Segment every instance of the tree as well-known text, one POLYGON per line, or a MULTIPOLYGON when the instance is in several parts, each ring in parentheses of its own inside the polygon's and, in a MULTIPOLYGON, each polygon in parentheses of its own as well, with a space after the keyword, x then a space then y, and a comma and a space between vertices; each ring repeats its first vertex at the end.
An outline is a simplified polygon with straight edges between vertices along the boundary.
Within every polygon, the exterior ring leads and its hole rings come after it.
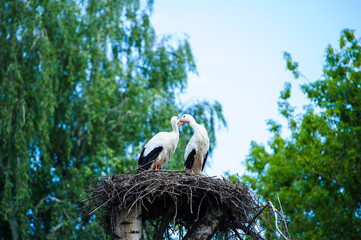
MULTIPOLYGON (((0 235, 6 239, 66 239, 103 238, 104 234, 93 218, 85 217, 80 212, 83 206, 81 199, 85 197, 87 187, 95 177, 108 175, 136 167, 138 154, 144 143, 156 132, 170 129, 170 117, 186 111, 197 116, 207 125, 214 144, 216 123, 225 124, 221 106, 218 102, 210 103, 206 101, 195 103, 185 108, 178 103, 177 97, 187 86, 188 73, 197 71, 187 39, 175 39, 171 36, 158 37, 148 20, 152 10, 152 0, 144 6, 137 0, 124 1, 88 0, 43 1, 39 0, 30 1, 12 0, 2 2, 0 6, 0 81, 1 86, 0 145, 0 235)), ((180 166, 182 152, 178 152, 169 165, 180 166)))
MULTIPOLYGON (((277 202, 277 195, 283 204, 283 209, 290 220, 290 232, 297 236, 307 239, 359 239, 361 235, 361 117, 361 44, 360 39, 356 39, 353 31, 347 29, 342 31, 340 39, 340 50, 327 47, 322 79, 301 85, 301 88, 312 103, 304 107, 305 112, 301 114, 295 114, 294 109, 288 101, 291 95, 291 83, 286 83, 278 104, 281 115, 287 119, 291 134, 289 138, 281 138, 281 125, 270 119, 268 123, 270 132, 274 135, 269 142, 269 152, 264 145, 252 142, 249 155, 246 160, 248 169, 251 173, 244 176, 264 199, 270 199, 277 202)), ((294 75, 296 79, 302 75, 298 70, 298 63, 293 61, 290 54, 284 53, 287 67, 294 75)))

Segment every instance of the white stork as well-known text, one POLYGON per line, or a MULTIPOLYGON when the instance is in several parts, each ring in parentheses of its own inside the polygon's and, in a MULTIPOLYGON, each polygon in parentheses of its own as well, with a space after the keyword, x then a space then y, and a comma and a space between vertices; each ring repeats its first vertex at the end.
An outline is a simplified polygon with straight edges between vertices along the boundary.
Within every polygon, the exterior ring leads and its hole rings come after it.
POLYGON ((173 116, 171 119, 172 132, 160 132, 153 136, 144 147, 141 153, 138 161, 138 165, 140 170, 158 170, 164 166, 169 160, 171 153, 174 153, 178 144, 179 138, 179 132, 178 127, 184 123, 180 123, 179 117, 173 116))
POLYGON ((185 170, 190 169, 192 173, 201 174, 206 162, 208 156, 209 146, 209 140, 208 135, 206 129, 202 125, 198 124, 192 116, 186 113, 180 120, 181 123, 186 122, 190 124, 194 131, 194 134, 187 145, 185 151, 184 160, 184 164, 185 170))

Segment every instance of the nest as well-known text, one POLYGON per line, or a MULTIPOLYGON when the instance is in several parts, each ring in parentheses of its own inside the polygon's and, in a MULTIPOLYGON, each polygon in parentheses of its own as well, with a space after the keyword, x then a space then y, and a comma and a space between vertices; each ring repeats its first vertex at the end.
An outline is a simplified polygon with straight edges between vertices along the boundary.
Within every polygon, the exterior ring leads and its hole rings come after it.
POLYGON ((129 211, 137 204, 141 204, 142 208, 142 222, 163 219, 166 214, 169 214, 169 209, 174 209, 171 212, 172 216, 167 220, 171 226, 180 226, 184 229, 187 229, 208 213, 210 209, 218 209, 224 213, 224 217, 218 226, 218 232, 223 233, 238 239, 243 239, 242 235, 246 235, 250 236, 254 239, 263 239, 259 231, 257 224, 257 219, 259 215, 263 210, 261 205, 256 197, 245 185, 238 182, 232 182, 224 178, 222 179, 200 175, 196 175, 181 171, 145 171, 138 173, 127 173, 98 179, 95 186, 89 190, 88 204, 91 208, 90 213, 97 212, 100 217, 103 221, 103 226, 107 232, 111 232, 110 225, 111 211, 114 211, 114 207, 129 211))

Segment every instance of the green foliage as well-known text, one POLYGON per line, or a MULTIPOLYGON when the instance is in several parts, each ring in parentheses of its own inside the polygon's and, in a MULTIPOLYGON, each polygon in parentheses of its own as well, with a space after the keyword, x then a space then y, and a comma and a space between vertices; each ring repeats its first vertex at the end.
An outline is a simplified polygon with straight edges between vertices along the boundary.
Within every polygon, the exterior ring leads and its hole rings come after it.
POLYGON ((300 76, 300 72, 298 70, 298 64, 299 66, 298 62, 295 62, 293 61, 291 56, 288 52, 284 52, 284 59, 286 62, 286 68, 291 71, 296 79, 300 76))
MULTIPOLYGON (((67 239, 104 238, 104 233, 95 221, 96 217, 83 217, 80 211, 83 206, 82 199, 87 195, 85 191, 94 177, 121 172, 137 166, 137 158, 144 143, 157 132, 170 130, 170 117, 184 112, 193 113, 196 119, 202 117, 209 130, 213 148, 215 144, 215 122, 225 125, 220 103, 198 102, 187 108, 179 107, 175 98, 187 87, 188 72, 197 72, 189 43, 185 40, 172 41, 171 36, 161 38, 157 36, 149 21, 152 8, 152 0, 144 6, 137 0, 124 1, 88 0, 43 1, 39 0, 30 1, 12 0, 0 4, 0 81, 1 86, 0 145, 0 235, 6 239, 67 239)), ((184 138, 180 148, 170 164, 182 168, 182 150, 185 145, 184 138)), ((190 133, 189 128, 183 128, 185 133, 190 133)))
MULTIPOLYGON (((355 38, 353 31, 347 29, 342 32, 340 40, 340 50, 333 49, 330 45, 326 52, 323 77, 315 82, 302 85, 301 88, 313 104, 305 106, 305 114, 294 115, 293 110, 287 100, 290 96, 290 85, 286 83, 285 90, 281 92, 281 99, 279 103, 280 113, 288 120, 291 136, 287 140, 281 137, 281 126, 273 121, 269 121, 270 131, 273 135, 269 142, 269 149, 262 145, 252 142, 249 156, 246 161, 250 175, 243 176, 264 199, 277 202, 277 195, 284 205, 283 209, 290 221, 290 233, 306 239, 360 239, 361 235, 361 135, 361 73, 360 69, 361 59, 361 41, 355 38)), ((289 70, 298 72, 297 65, 292 62, 288 54, 286 60, 289 70)), ((266 235, 271 239, 276 237, 269 230, 266 235)))

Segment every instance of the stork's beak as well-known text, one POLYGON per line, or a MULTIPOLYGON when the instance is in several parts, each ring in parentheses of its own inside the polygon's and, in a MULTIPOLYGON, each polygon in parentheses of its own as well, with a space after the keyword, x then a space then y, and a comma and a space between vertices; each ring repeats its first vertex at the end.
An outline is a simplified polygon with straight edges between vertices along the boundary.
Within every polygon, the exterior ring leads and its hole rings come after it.
POLYGON ((185 119, 181 118, 183 119, 178 120, 183 123, 185 122, 189 123, 190 121, 186 119, 185 119))
POLYGON ((179 121, 178 127, 179 127, 185 122, 189 123, 191 121, 184 119, 179 119, 180 123, 179 121))

